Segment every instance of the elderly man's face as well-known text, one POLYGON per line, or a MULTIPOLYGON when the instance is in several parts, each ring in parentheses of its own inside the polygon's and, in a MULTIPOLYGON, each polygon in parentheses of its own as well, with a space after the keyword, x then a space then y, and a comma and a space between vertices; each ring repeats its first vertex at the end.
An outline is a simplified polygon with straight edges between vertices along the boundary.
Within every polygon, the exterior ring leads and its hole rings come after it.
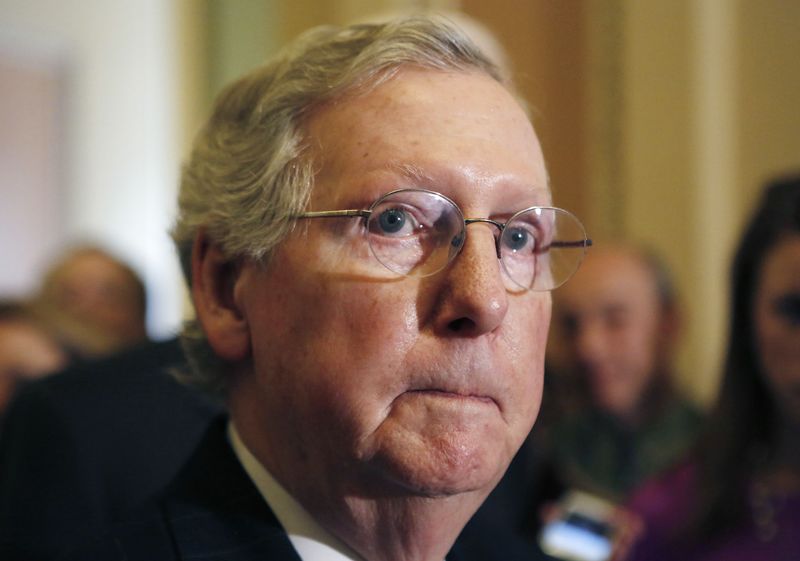
MULTIPOLYGON (((236 283, 235 297, 249 327, 262 442, 269 453, 260 459, 295 494, 311 485, 353 494, 378 493, 438 495, 488 489, 499 478, 536 419, 541 397, 543 358, 550 315, 550 293, 507 292, 494 246, 495 228, 486 224, 469 225, 464 249, 444 271, 424 278, 398 277, 383 268, 369 251, 362 218, 306 219, 280 247, 267 268, 247 264, 236 283)), ((311 117, 308 127, 317 170, 310 210, 363 209, 381 195, 397 188, 428 188, 452 197, 467 217, 493 217, 503 221, 523 207, 550 202, 545 167, 537 138, 521 108, 503 87, 484 75, 406 69, 371 92, 326 105, 311 117)))

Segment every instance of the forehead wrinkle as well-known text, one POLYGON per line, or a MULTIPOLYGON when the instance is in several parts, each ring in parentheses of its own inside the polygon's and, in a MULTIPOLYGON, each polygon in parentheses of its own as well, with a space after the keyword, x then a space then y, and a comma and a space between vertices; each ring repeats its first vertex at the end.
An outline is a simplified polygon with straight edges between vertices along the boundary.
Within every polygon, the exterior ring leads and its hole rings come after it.
POLYGON ((390 170, 398 173, 408 179, 414 180, 418 184, 422 184, 419 186, 432 185, 436 182, 435 181, 432 175, 426 172, 420 167, 414 163, 393 161, 387 166, 390 170))
MULTIPOLYGON (((414 182, 415 186, 440 191, 444 194, 448 195, 446 186, 450 183, 456 183, 465 181, 489 189, 499 184, 516 186, 518 182, 513 178, 513 174, 505 174, 501 176, 491 172, 481 172, 475 168, 462 168, 460 170, 440 169, 435 174, 425 170, 415 163, 394 161, 387 165, 388 169, 414 182)), ((544 195, 546 205, 551 202, 551 195, 547 186, 525 185, 518 189, 521 194, 526 191, 534 191, 535 204, 542 204, 539 195, 544 195)))

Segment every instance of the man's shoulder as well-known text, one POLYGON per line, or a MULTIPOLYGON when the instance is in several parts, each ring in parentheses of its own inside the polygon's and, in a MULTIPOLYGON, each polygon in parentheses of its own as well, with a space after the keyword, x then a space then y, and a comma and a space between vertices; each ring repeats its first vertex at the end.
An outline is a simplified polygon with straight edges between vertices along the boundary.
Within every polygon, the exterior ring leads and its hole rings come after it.
POLYGON ((56 374, 24 384, 13 402, 23 401, 48 402, 52 406, 59 406, 66 411, 86 411, 85 403, 90 402, 94 405, 104 402, 108 403, 120 398, 132 400, 146 392, 189 393, 196 393, 182 386, 169 374, 172 368, 179 367, 185 363, 178 339, 171 339, 166 341, 149 342, 106 358, 79 362, 56 374))
POLYGON ((197 445, 209 423, 221 410, 221 405, 178 383, 164 370, 182 358, 177 340, 156 343, 101 361, 84 364, 27 385, 13 401, 6 414, 0 439, 0 559, 8 548, 34 552, 33 558, 47 558, 48 553, 62 549, 148 501, 171 481, 197 445))
POLYGON ((174 547, 171 529, 161 510, 157 506, 153 505, 134 513, 126 520, 115 525, 113 530, 72 549, 63 557, 59 557, 59 561, 178 561, 180 557, 174 547))
POLYGON ((238 511, 234 500, 228 503, 229 508, 213 503, 208 505, 201 496, 191 499, 167 495, 155 503, 132 514, 113 526, 106 534, 69 551, 60 561, 184 561, 192 559, 224 559, 228 561, 261 561, 265 559, 277 561, 301 561, 284 531, 265 503, 263 515, 254 517, 247 508, 238 511))
POLYGON ((668 415, 675 419, 675 422, 691 425, 698 425, 705 419, 705 413, 695 402, 686 397, 678 395, 673 400, 668 409, 668 415))
POLYGON ((212 423, 198 447, 171 484, 154 501, 115 524, 105 536, 72 551, 63 561, 179 561, 202 558, 235 561, 263 560, 300 561, 283 529, 272 511, 249 479, 230 448, 225 435, 225 420, 221 418, 212 423))
POLYGON ((494 518, 483 515, 479 512, 463 529, 447 557, 447 561, 540 561, 555 560, 543 553, 536 542, 535 536, 510 523, 505 517, 494 518))
POLYGON ((675 447, 676 451, 686 449, 695 439, 704 419, 704 414, 692 401, 677 395, 662 406, 659 414, 653 418, 639 430, 639 437, 643 443, 647 443, 649 448, 658 448, 675 447))
MULTIPOLYGON (((110 435, 111 427, 147 428, 158 423, 160 430, 192 426, 200 420, 210 419, 222 409, 221 404, 198 391, 181 384, 170 375, 170 369, 181 365, 184 361, 178 340, 150 343, 105 359, 78 364, 60 373, 25 385, 11 403, 7 416, 7 423, 20 423, 26 430, 49 423, 63 433, 68 430, 78 431, 82 435, 108 435, 107 441, 119 440, 120 435, 110 435), (163 416, 169 417, 169 423, 161 423, 163 416)), ((200 433, 206 424, 200 423, 200 433)))

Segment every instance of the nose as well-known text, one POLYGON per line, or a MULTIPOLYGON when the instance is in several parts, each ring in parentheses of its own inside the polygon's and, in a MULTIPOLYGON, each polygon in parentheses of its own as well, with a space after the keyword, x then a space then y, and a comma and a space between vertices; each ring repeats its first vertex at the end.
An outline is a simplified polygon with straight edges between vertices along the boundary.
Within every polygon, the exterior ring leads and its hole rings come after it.
POLYGON ((434 311, 434 322, 438 332, 470 337, 492 332, 501 325, 508 311, 508 295, 501 271, 501 264, 496 254, 494 226, 482 223, 473 225, 473 229, 464 241, 464 245, 459 253, 442 273, 434 311))

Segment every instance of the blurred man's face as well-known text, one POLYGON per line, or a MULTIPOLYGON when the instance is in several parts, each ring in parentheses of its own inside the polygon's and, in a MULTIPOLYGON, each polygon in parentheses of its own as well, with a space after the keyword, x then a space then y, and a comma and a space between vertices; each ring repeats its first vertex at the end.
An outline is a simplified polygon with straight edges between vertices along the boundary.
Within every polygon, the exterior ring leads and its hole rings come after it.
POLYGON ((109 257, 98 252, 89 251, 78 254, 65 265, 53 283, 53 303, 77 323, 96 333, 100 341, 105 342, 99 350, 102 355, 139 343, 146 338, 145 323, 141 299, 134 281, 125 270, 109 257))
POLYGON ((626 417, 635 413, 644 394, 658 372, 662 358, 663 315, 653 275, 639 259, 629 252, 621 250, 604 250, 596 248, 591 251, 575 276, 558 291, 555 309, 565 360, 568 366, 587 383, 591 396, 598 407, 620 417, 626 417))
MULTIPOLYGON (((394 276, 376 262, 366 242, 363 219, 354 218, 302 220, 266 268, 246 264, 235 287, 236 300, 248 323, 260 410, 261 441, 270 452, 261 459, 282 483, 303 499, 324 502, 327 494, 370 496, 389 493, 436 496, 475 491, 485 493, 497 482, 531 427, 540 406, 545 345, 550 316, 550 293, 507 292, 494 246, 495 227, 484 224, 470 225, 463 250, 444 271, 424 278, 394 276)), ((484 75, 406 69, 371 92, 325 106, 309 120, 310 142, 319 166, 309 210, 364 209, 381 195, 399 188, 427 188, 453 198, 467 217, 507 218, 521 208, 549 203, 546 172, 538 140, 523 111, 504 88, 484 75)))

